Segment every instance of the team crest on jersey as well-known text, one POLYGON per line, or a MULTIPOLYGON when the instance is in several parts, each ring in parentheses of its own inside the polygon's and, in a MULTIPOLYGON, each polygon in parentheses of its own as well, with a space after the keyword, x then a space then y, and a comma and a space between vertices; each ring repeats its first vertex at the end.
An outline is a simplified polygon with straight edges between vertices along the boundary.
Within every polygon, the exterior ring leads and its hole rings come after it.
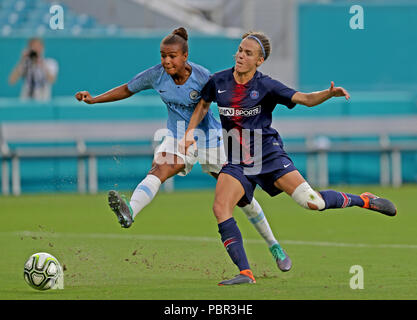
POLYGON ((199 92, 195 90, 192 90, 189 95, 192 100, 196 100, 198 98, 199 94, 199 92))
POLYGON ((255 90, 253 90, 252 92, 251 90, 250 97, 253 99, 257 99, 259 96, 259 92, 255 90))

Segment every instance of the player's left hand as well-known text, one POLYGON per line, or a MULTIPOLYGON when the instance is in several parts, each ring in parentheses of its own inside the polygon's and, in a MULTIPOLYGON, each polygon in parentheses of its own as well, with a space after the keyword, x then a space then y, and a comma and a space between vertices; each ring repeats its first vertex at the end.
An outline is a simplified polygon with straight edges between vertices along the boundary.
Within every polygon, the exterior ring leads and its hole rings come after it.
POLYGON ((350 98, 350 96, 348 92, 342 87, 334 87, 334 83, 335 82, 331 81, 331 85, 329 89, 330 95, 336 97, 340 97, 344 96, 348 101, 350 98))

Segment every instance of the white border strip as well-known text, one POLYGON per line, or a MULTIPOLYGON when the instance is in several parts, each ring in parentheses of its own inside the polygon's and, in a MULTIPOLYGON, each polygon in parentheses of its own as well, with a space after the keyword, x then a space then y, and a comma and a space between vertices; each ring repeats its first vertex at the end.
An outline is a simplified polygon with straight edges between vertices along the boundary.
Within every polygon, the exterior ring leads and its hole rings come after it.
MULTIPOLYGON (((208 237, 185 236, 175 235, 156 235, 134 234, 123 234, 101 233, 66 233, 44 232, 22 231, 18 231, 16 232, 0 232, 0 236, 36 237, 53 238, 62 238, 107 239, 136 240, 167 241, 182 241, 215 242, 220 242, 220 238, 208 237)), ((354 243, 325 242, 319 241, 286 240, 283 240, 279 243, 291 245, 301 245, 325 247, 340 247, 363 248, 381 248, 404 249, 417 249, 417 244, 376 244, 354 243)), ((261 239, 245 239, 243 242, 253 244, 265 244, 265 241, 261 239)))

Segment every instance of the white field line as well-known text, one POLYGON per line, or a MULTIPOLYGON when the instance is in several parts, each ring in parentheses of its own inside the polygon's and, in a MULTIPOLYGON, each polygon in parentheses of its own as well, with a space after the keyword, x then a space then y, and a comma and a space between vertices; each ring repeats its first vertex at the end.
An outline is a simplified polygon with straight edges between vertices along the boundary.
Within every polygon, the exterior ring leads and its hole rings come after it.
MULTIPOLYGON (((15 232, 0 232, 0 236, 34 237, 57 238, 69 238, 92 239, 110 239, 133 240, 169 241, 219 242, 221 238, 209 237, 167 235, 155 235, 133 234, 122 234, 100 233, 66 233, 44 232, 20 231, 15 232)), ((377 244, 355 243, 326 242, 320 241, 287 240, 286 240, 281 240, 281 244, 314 246, 325 247, 341 247, 364 248, 388 248, 411 249, 417 249, 417 244, 377 244)), ((261 239, 244 239, 244 243, 257 244, 265 244, 265 241, 261 239)))

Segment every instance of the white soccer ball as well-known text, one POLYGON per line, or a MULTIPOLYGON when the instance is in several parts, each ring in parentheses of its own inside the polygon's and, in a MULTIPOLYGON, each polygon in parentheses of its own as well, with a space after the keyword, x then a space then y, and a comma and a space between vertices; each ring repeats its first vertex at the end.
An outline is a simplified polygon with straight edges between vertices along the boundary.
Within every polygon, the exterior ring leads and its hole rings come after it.
POLYGON ((57 281, 60 276, 61 271, 61 267, 57 259, 53 256, 49 254, 44 252, 34 254, 29 257, 24 266, 24 278, 27 283, 33 288, 39 290, 46 290, 51 289, 55 285, 57 281))

